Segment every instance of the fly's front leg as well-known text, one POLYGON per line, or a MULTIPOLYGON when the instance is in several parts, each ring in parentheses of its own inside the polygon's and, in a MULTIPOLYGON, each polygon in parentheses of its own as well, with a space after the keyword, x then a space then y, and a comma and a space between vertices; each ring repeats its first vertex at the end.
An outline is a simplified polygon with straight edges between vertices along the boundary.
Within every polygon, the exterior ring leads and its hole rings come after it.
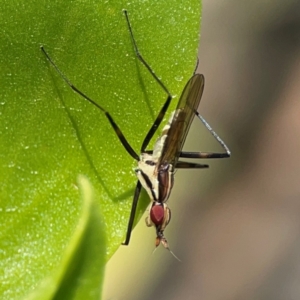
POLYGON ((130 241, 131 234, 134 222, 136 211, 137 206, 141 190, 141 185, 140 181, 138 181, 136 187, 133 199, 131 211, 129 221, 128 223, 126 237, 125 242, 122 243, 122 245, 128 245, 130 241))

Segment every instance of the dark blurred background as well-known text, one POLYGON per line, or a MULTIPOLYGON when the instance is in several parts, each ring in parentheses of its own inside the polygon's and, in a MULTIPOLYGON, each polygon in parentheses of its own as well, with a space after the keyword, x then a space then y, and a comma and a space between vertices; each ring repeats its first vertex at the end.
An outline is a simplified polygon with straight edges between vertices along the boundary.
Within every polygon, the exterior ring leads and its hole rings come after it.
MULTIPOLYGON (((226 142, 233 153, 230 159, 207 161, 210 165, 210 170, 181 170, 177 172, 175 184, 169 203, 172 210, 172 220, 166 232, 172 250, 182 261, 177 261, 161 247, 153 253, 155 233, 140 222, 134 231, 130 247, 122 247, 108 264, 103 299, 142 300, 194 299, 209 300, 255 299, 259 300, 300 299, 300 77, 300 1, 273 1, 203 0, 202 22, 198 72, 205 74, 206 82, 204 94, 199 111, 226 142)), ((205 130, 199 121, 195 119, 184 148, 193 151, 221 151, 220 147, 205 130)))

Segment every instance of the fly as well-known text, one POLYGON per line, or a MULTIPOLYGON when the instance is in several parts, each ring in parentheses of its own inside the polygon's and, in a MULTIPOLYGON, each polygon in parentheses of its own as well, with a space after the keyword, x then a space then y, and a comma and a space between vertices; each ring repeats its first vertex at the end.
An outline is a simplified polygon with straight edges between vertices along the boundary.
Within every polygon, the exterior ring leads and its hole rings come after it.
POLYGON ((94 105, 104 113, 120 141, 129 155, 137 161, 138 165, 135 171, 138 180, 136 186, 127 228, 126 238, 123 245, 129 244, 137 206, 142 186, 146 191, 150 199, 151 205, 148 217, 146 219, 147 226, 154 226, 156 230, 156 239, 155 243, 156 247, 161 243, 166 249, 170 250, 167 240, 164 235, 164 230, 169 223, 171 218, 171 211, 167 204, 174 182, 174 175, 175 169, 195 169, 208 168, 209 166, 205 164, 193 163, 180 160, 180 158, 200 159, 221 158, 230 157, 230 150, 222 140, 213 130, 201 115, 197 111, 203 92, 204 86, 204 76, 201 74, 194 74, 187 83, 181 95, 176 109, 171 115, 168 122, 163 128, 162 132, 155 144, 153 150, 146 150, 149 143, 155 134, 165 115, 172 99, 172 95, 147 62, 140 53, 137 46, 127 12, 125 9, 124 13, 136 56, 150 73, 155 80, 167 94, 167 98, 153 124, 147 134, 141 146, 140 155, 137 154, 126 139, 120 128, 115 122, 109 112, 74 86, 64 74, 59 69, 42 46, 41 49, 49 61, 65 82, 77 93, 94 105), (205 152, 187 152, 181 151, 194 116, 196 115, 226 152, 221 153, 205 152))

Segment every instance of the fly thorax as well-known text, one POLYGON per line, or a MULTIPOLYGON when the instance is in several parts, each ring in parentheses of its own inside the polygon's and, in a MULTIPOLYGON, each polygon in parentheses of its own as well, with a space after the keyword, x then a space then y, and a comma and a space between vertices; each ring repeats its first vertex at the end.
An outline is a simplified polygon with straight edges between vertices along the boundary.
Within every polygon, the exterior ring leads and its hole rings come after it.
POLYGON ((163 148, 165 143, 166 137, 167 139, 167 134, 162 134, 157 140, 155 143, 153 151, 153 157, 158 160, 161 157, 163 148))
POLYGON ((138 178, 143 187, 147 192, 149 196, 151 201, 162 203, 166 202, 169 197, 171 191, 173 186, 174 178, 174 169, 172 164, 165 163, 158 165, 157 160, 153 158, 153 155, 147 153, 143 153, 140 158, 140 160, 138 163, 138 167, 135 171, 138 178))
POLYGON ((138 166, 135 170, 136 176, 137 174, 138 179, 143 187, 147 192, 149 196, 151 201, 158 201, 159 197, 159 186, 157 174, 157 160, 155 160, 151 154, 146 153, 142 153, 140 157, 140 161, 138 162, 138 166))
POLYGON ((159 191, 159 202, 162 203, 167 201, 170 195, 171 191, 173 187, 174 179, 174 169, 172 164, 164 163, 159 166, 157 174, 158 183, 159 191))
POLYGON ((153 156, 155 159, 159 159, 161 157, 163 148, 164 148, 165 142, 168 135, 172 120, 173 120, 175 112, 172 112, 167 124, 164 126, 162 132, 160 136, 155 143, 153 151, 153 156))

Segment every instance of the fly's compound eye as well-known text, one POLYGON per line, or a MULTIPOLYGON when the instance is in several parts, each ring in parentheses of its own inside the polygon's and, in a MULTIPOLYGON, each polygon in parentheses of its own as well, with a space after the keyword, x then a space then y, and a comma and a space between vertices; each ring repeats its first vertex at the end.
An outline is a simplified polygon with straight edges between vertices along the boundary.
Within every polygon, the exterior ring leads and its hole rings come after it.
POLYGON ((155 226, 161 226, 163 224, 164 220, 164 218, 165 210, 163 205, 159 204, 160 205, 154 205, 151 207, 150 214, 150 218, 152 222, 155 226))
POLYGON ((145 220, 148 227, 155 226, 157 229, 157 227, 161 228, 164 223, 165 217, 165 209, 164 204, 162 204, 154 202, 150 210, 149 216, 147 216, 145 220))
POLYGON ((162 203, 158 203, 154 202, 151 208, 149 216, 146 219, 146 225, 150 227, 151 226, 155 226, 158 230, 162 232, 168 224, 170 222, 171 216, 171 210, 167 207, 166 203, 160 204, 162 203))

